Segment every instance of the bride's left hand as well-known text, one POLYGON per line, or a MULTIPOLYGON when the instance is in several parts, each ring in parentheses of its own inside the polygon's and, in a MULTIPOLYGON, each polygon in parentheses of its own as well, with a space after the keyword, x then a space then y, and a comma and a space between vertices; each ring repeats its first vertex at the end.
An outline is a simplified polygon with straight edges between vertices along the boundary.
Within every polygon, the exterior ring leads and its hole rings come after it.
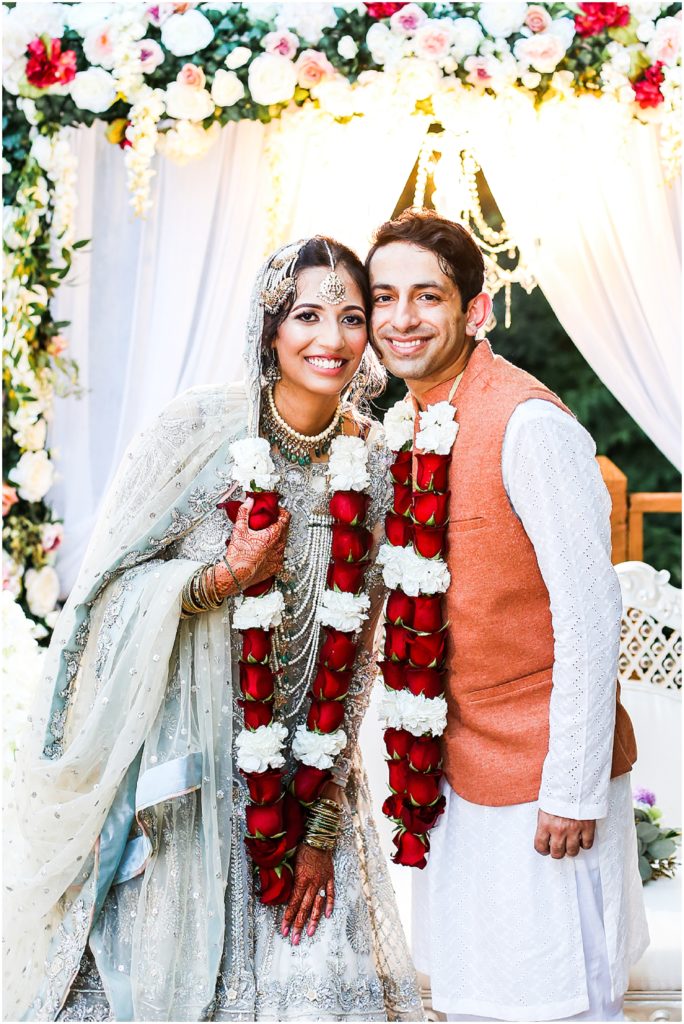
POLYGON ((292 894, 284 914, 281 932, 285 938, 291 932, 290 938, 293 945, 299 945, 302 932, 308 920, 307 935, 312 937, 325 907, 325 917, 331 917, 334 904, 334 873, 332 852, 315 849, 302 842, 299 846, 295 858, 294 881, 292 894), (320 891, 325 891, 325 898, 320 895, 320 891))

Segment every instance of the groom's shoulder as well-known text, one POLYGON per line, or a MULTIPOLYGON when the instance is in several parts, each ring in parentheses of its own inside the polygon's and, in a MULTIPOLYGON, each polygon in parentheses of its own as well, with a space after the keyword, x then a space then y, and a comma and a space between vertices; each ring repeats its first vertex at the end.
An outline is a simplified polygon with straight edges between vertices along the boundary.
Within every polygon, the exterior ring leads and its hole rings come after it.
POLYGON ((561 402, 557 395, 540 380, 526 370, 497 353, 493 353, 490 372, 488 376, 488 382, 493 392, 501 397, 505 395, 520 401, 530 398, 548 398, 561 402))

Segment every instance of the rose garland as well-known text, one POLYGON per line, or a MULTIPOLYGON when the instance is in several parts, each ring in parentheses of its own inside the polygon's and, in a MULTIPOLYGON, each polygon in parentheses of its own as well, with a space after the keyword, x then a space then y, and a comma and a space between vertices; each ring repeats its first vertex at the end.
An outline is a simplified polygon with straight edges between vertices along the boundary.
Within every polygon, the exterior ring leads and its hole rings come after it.
POLYGON ((449 503, 448 476, 451 451, 458 431, 454 407, 448 402, 436 403, 420 414, 415 453, 413 448, 414 416, 410 406, 403 400, 388 411, 384 421, 388 447, 397 454, 390 470, 395 491, 392 509, 386 518, 387 542, 378 553, 386 585, 391 589, 385 611, 385 656, 380 665, 386 689, 380 704, 380 719, 384 723, 391 795, 383 804, 383 813, 396 823, 394 863, 424 868, 430 847, 428 833, 444 809, 445 801, 439 790, 442 775, 440 738, 446 726, 447 705, 444 696, 445 654, 448 622, 443 617, 442 597, 451 582, 446 560, 449 503), (413 458, 417 469, 413 478, 413 458))
MULTIPOLYGON (((356 654, 355 635, 367 617, 370 599, 362 592, 372 538, 364 523, 370 497, 364 491, 369 485, 366 444, 361 438, 341 436, 332 441, 328 470, 331 497, 328 510, 333 519, 331 556, 327 572, 327 585, 315 613, 324 630, 306 723, 297 726, 291 750, 300 763, 287 791, 283 787, 287 727, 277 720, 274 706, 276 674, 273 669, 273 629, 282 623, 284 597, 275 587, 275 576, 248 588, 236 602, 233 626, 242 632, 240 679, 244 727, 236 738, 237 763, 246 780, 251 800, 246 809, 246 847, 258 870, 261 902, 268 905, 287 903, 294 883, 291 859, 305 831, 307 811, 330 779, 334 758, 346 747, 347 735, 342 727, 356 654)), ((233 477, 254 501, 248 521, 251 529, 262 529, 277 521, 279 508, 278 479, 266 439, 250 438, 232 444, 233 477)), ((234 522, 241 501, 220 503, 234 522)))

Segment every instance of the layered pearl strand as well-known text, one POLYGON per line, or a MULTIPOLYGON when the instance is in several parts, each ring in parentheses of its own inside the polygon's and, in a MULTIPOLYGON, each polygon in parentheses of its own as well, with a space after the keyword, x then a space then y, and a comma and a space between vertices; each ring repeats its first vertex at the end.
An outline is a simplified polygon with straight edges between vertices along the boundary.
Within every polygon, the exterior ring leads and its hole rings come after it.
POLYGON ((342 405, 339 401, 331 423, 321 433, 314 435, 306 435, 297 431, 284 420, 277 409, 274 397, 274 384, 269 384, 266 390, 267 407, 264 411, 263 426, 268 436, 269 443, 277 448, 288 461, 304 466, 310 464, 313 456, 319 457, 327 453, 334 437, 340 432, 342 423, 342 405))

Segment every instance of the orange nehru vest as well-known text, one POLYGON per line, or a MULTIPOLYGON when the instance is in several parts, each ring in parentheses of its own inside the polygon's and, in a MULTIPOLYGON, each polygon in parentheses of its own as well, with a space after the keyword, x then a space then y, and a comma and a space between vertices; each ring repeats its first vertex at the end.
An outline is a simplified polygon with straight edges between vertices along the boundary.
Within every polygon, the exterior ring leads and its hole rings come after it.
MULTIPOLYGON (((453 400, 460 429, 454 445, 450 481, 449 567, 452 580, 447 597, 449 632, 447 688, 448 720, 444 740, 444 768, 451 787, 463 798, 479 805, 502 806, 537 800, 549 738, 549 710, 554 654, 554 643, 549 598, 531 542, 509 501, 502 479, 502 446, 507 423, 518 404, 533 398, 545 399, 567 412, 559 398, 530 375, 494 354, 485 340, 476 346, 453 400)), ((616 681, 617 709, 612 769, 613 777, 629 771, 637 756, 632 724, 619 700, 619 688, 616 681)), ((453 379, 434 388, 423 400, 424 406, 448 399, 453 379)))

